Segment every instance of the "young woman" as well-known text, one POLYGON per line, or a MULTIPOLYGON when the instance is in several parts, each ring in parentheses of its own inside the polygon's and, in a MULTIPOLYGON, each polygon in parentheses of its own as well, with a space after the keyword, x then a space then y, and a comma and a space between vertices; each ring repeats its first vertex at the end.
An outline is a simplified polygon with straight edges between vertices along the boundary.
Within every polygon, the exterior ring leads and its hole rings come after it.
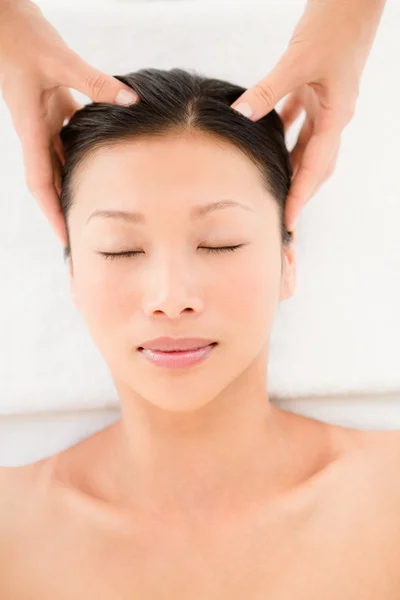
POLYGON ((146 69, 117 78, 139 93, 142 102, 126 107, 97 102, 77 111, 61 132, 64 154, 61 201, 68 231, 67 259, 73 301, 110 370, 120 401, 122 419, 62 452, 27 466, 0 470, 0 598, 10 600, 84 599, 109 600, 221 600, 364 599, 397 600, 400 596, 399 433, 362 431, 332 425, 279 409, 270 403, 267 388, 270 333, 279 303, 295 293, 295 243, 284 225, 284 210, 292 173, 281 120, 274 110, 254 123, 230 107, 245 89, 234 84, 181 70, 146 69))

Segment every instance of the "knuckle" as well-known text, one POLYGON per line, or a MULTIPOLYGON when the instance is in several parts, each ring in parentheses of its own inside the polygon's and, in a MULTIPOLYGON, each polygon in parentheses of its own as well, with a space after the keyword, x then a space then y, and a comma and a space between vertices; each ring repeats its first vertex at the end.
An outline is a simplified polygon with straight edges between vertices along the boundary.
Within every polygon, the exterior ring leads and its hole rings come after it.
POLYGON ((303 182, 307 182, 311 180, 314 176, 315 174, 312 168, 307 164, 302 163, 299 168, 299 173, 303 182))
POLYGON ((278 66, 287 71, 291 77, 304 81, 306 83, 305 79, 310 80, 312 72, 315 72, 318 62, 318 55, 307 44, 304 40, 293 40, 290 44, 287 50, 278 62, 278 66), (299 46, 303 49, 300 51, 299 46))
POLYGON ((343 111, 343 116, 346 123, 347 123, 354 117, 355 111, 355 104, 353 103, 344 108, 343 111))
POLYGON ((327 178, 331 177, 333 174, 335 170, 336 162, 334 162, 336 161, 332 162, 328 169, 327 174, 327 178))
POLYGON ((276 102, 276 96, 271 86, 266 82, 258 82, 253 88, 253 92, 258 99, 269 106, 275 106, 276 102))
POLYGON ((25 182, 27 186, 32 193, 36 193, 34 191, 36 188, 36 182, 35 180, 30 173, 27 173, 25 176, 25 182))
POLYGON ((106 85, 106 81, 102 75, 98 74, 99 75, 90 75, 86 76, 86 82, 85 80, 86 87, 90 92, 91 97, 94 99, 101 95, 106 85))
POLYGON ((341 121, 346 125, 349 123, 354 116, 356 108, 356 104, 358 95, 357 92, 348 97, 344 99, 343 97, 341 102, 339 102, 339 112, 341 117, 341 121))
POLYGON ((336 109, 337 119, 338 123, 343 127, 348 124, 353 117, 355 113, 355 103, 347 101, 346 102, 342 102, 338 104, 336 109))

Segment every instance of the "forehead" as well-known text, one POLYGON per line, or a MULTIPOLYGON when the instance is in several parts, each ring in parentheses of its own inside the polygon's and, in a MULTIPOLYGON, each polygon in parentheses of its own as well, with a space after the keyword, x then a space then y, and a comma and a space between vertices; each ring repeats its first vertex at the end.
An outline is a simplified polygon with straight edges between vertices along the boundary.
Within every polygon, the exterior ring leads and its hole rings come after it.
POLYGON ((229 142, 201 132, 182 132, 154 137, 140 138, 116 143, 96 150, 83 165, 74 182, 74 193, 78 209, 88 214, 96 209, 127 208, 145 212, 163 205, 179 208, 183 205, 190 211, 193 206, 225 198, 229 198, 243 202, 254 208, 265 202, 265 197, 269 194, 265 189, 259 169, 246 155, 229 142))
POLYGON ((137 188, 150 189, 166 182, 173 186, 189 184, 217 185, 222 181, 225 185, 231 181, 245 186, 253 182, 261 185, 261 176, 256 166, 245 154, 229 142, 201 132, 183 132, 173 134, 126 140, 95 150, 89 159, 84 161, 84 165, 77 177, 77 191, 95 185, 101 188, 116 185, 121 177, 130 182, 137 188))

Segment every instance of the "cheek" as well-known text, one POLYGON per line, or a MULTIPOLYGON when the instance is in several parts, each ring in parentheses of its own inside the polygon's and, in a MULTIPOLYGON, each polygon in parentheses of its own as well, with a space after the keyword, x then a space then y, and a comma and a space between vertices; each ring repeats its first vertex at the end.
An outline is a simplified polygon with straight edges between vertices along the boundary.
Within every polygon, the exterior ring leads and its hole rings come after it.
POLYGON ((276 310, 280 295, 281 271, 280 257, 275 251, 271 252, 266 250, 254 252, 248 255, 245 260, 236 262, 224 270, 224 277, 216 287, 220 292, 220 304, 223 310, 224 317, 230 317, 232 321, 239 321, 247 326, 251 322, 257 322, 259 326, 266 325, 272 320, 276 310))
POLYGON ((125 277, 121 286, 121 275, 114 277, 110 276, 109 270, 91 268, 78 276, 77 281, 79 288, 79 296, 80 308, 93 336, 96 331, 98 336, 103 329, 103 335, 107 336, 118 335, 119 325, 126 330, 128 320, 135 310, 136 303, 137 287, 133 280, 131 285, 125 277))
MULTIPOLYGON (((207 295, 209 306, 205 306, 206 312, 216 309, 224 320, 230 321, 235 328, 241 323, 246 327, 252 322, 257 323, 260 329, 270 323, 276 310, 280 295, 281 265, 281 258, 275 246, 268 248, 254 245, 253 251, 244 253, 240 256, 227 256, 222 268, 215 268, 215 276, 208 280, 209 289, 207 295)), ((75 284, 78 292, 80 308, 92 336, 99 341, 99 337, 118 336, 127 329, 130 320, 135 318, 141 305, 141 291, 143 285, 137 277, 127 278, 116 271, 114 276, 110 275, 110 268, 106 269, 97 268, 93 265, 82 266, 75 273, 75 284), (121 286, 121 276, 123 281, 121 286)))

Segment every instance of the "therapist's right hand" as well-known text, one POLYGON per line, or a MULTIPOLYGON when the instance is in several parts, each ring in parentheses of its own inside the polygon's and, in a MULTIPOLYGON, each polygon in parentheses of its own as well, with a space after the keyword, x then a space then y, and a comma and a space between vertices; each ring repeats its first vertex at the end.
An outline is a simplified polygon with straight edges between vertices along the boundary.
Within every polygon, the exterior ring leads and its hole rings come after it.
POLYGON ((81 106, 74 100, 68 88, 76 89, 94 101, 128 105, 139 100, 133 90, 115 78, 102 72, 87 63, 66 44, 54 28, 45 18, 37 5, 29 0, 0 0, 0 88, 22 146, 25 171, 25 181, 64 247, 68 244, 66 227, 59 200, 61 166, 65 163, 59 134, 63 126, 81 106), (119 92, 123 92, 122 96, 117 97, 119 92))

